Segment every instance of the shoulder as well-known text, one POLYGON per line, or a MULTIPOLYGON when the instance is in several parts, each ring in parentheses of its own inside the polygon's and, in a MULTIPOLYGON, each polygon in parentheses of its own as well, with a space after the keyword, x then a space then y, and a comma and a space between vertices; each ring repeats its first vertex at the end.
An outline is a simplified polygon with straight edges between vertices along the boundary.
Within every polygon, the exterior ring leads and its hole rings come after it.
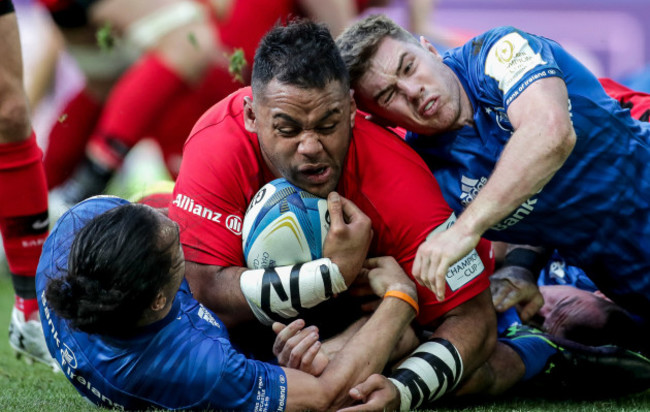
POLYGON ((424 161, 405 141, 389 130, 358 117, 345 173, 346 191, 351 192, 343 194, 349 196, 374 220, 381 216, 396 232, 398 227, 411 225, 420 226, 418 230, 430 230, 449 216, 451 209, 445 201, 437 181, 424 161))
POLYGON ((178 181, 182 183, 188 180, 203 180, 211 177, 222 176, 218 179, 223 181, 223 173, 233 178, 240 174, 242 168, 247 170, 252 169, 259 163, 261 158, 258 140, 255 134, 247 131, 244 125, 243 112, 244 97, 251 96, 250 88, 246 87, 232 94, 213 106, 198 120, 185 144, 183 152, 183 161, 179 172, 178 181))
POLYGON ((245 136, 250 137, 251 133, 245 130, 243 115, 244 98, 252 96, 250 87, 245 87, 229 95, 208 109, 199 119, 195 124, 191 132, 185 145, 191 145, 212 144, 242 141, 241 137, 245 136))
POLYGON ((353 131, 353 136, 351 148, 352 153, 350 161, 355 163, 363 169, 365 176, 371 172, 376 175, 400 175, 413 174, 426 176, 428 180, 433 180, 433 176, 420 156, 397 134, 364 118, 363 114, 357 114, 353 131))

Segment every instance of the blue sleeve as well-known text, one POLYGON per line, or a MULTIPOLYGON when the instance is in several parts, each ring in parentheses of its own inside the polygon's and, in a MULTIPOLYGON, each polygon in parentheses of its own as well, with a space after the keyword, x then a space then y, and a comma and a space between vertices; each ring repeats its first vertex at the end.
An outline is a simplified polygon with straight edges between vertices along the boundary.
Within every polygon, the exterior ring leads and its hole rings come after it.
POLYGON ((281 367, 260 361, 249 359, 237 351, 229 344, 223 346, 224 352, 223 357, 225 361, 222 374, 218 384, 214 386, 213 391, 209 396, 219 408, 231 410, 242 410, 263 412, 282 411, 286 408, 286 398, 287 394, 286 375, 281 367))
POLYGON ((523 32, 511 27, 500 27, 489 31, 475 38, 462 47, 452 52, 448 57, 453 65, 460 66, 458 71, 464 72, 465 80, 472 94, 479 100, 491 106, 502 107, 506 110, 511 103, 527 88, 537 80, 550 77, 564 77, 553 52, 561 46, 548 39, 523 32))

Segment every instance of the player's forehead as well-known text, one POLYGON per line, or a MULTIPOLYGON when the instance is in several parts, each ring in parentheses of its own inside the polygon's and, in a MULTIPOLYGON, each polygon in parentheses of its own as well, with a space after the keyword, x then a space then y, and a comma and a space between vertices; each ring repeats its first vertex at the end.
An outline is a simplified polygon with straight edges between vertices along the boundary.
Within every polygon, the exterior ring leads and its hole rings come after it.
POLYGON ((419 46, 387 36, 380 41, 374 54, 370 57, 366 71, 362 75, 357 82, 357 89, 364 97, 372 99, 379 91, 397 80, 399 71, 404 65, 413 60, 419 46))
POLYGON ((344 89, 342 83, 338 81, 331 81, 321 88, 317 87, 303 87, 287 83, 283 83, 275 79, 267 84, 263 91, 254 101, 258 108, 268 110, 271 116, 277 116, 283 113, 292 113, 298 115, 303 115, 315 111, 333 111, 342 112, 344 107, 349 103, 349 90, 344 89))

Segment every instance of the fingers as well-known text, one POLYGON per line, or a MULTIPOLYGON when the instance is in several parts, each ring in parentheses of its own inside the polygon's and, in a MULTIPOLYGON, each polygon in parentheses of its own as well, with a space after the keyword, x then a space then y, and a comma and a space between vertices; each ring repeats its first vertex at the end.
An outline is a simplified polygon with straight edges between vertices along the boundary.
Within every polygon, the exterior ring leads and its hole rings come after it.
POLYGON ((363 213, 353 202, 346 198, 339 196, 341 200, 342 210, 343 215, 349 222, 353 220, 356 216, 363 215, 363 213))
POLYGON ((296 330, 293 322, 279 333, 273 348, 273 353, 277 356, 279 364, 291 368, 304 370, 309 372, 309 368, 319 350, 321 345, 318 340, 319 336, 317 327, 313 326, 296 330))
POLYGON ((520 290, 514 286, 509 287, 503 287, 504 291, 502 293, 502 297, 500 301, 496 307, 498 311, 502 312, 507 310, 521 302, 525 298, 522 295, 520 290))
POLYGON ((503 284, 507 282, 497 279, 493 279, 491 282, 491 288, 492 298, 493 304, 497 311, 502 312, 508 308, 504 308, 504 302, 507 296, 511 289, 505 284, 503 284))
POLYGON ((272 351, 275 356, 279 356, 282 352, 287 341, 298 332, 306 325, 303 319, 298 319, 286 326, 278 322, 274 322, 272 326, 273 330, 277 335, 273 345, 272 351))
POLYGON ((433 290, 437 297, 438 301, 443 301, 445 297, 446 280, 446 276, 450 265, 443 263, 445 262, 440 262, 437 267, 437 271, 436 271, 434 276, 435 286, 433 290))
POLYGON ((364 269, 371 270, 379 267, 381 262, 382 257, 375 257, 373 258, 369 258, 365 260, 363 265, 364 269))
POLYGON ((337 192, 334 191, 329 193, 327 200, 328 204, 328 208, 330 216, 330 228, 335 228, 345 224, 343 213, 343 208, 342 204, 341 197, 337 192))
POLYGON ((384 378, 377 374, 373 374, 363 382, 350 389, 349 396, 355 401, 360 403, 356 405, 338 410, 341 412, 365 411, 378 410, 384 410, 383 404, 377 400, 373 400, 371 396, 375 391, 383 389, 385 384, 384 378))
POLYGON ((417 282, 431 290, 436 296, 439 301, 444 301, 446 284, 446 275, 449 268, 449 264, 445 260, 441 259, 430 251, 425 241, 418 249, 412 271, 413 275, 417 282))
POLYGON ((544 304, 544 299, 541 293, 537 293, 522 309, 520 312, 520 316, 523 322, 530 320, 534 315, 538 313, 541 308, 544 304))
POLYGON ((364 382, 362 382, 350 389, 349 393, 351 397, 355 400, 359 401, 363 400, 371 394, 375 390, 381 388, 381 386, 384 378, 377 374, 373 374, 368 377, 364 382))
POLYGON ((339 195, 337 192, 333 191, 328 196, 328 208, 330 215, 330 227, 335 227, 339 225, 343 225, 347 222, 353 224, 364 224, 370 227, 371 223, 370 219, 350 200, 339 195))
POLYGON ((348 224, 351 230, 362 233, 369 233, 368 243, 373 236, 372 223, 369 217, 351 201, 343 197, 340 197, 341 201, 343 217, 348 224))
POLYGON ((389 268, 393 265, 396 269, 400 267, 398 262, 396 261, 394 257, 390 256, 382 256, 378 257, 369 258, 364 261, 364 268, 369 270, 381 268, 389 268))
POLYGON ((425 250, 425 244, 421 244, 418 248, 412 269, 413 275, 418 282, 419 283, 424 286, 423 279, 424 275, 427 273, 428 265, 428 257, 426 256, 427 252, 425 250))
POLYGON ((312 369, 313 362, 317 355, 321 347, 321 343, 316 336, 316 341, 310 346, 306 349, 300 358, 299 367, 302 370, 306 372, 311 373, 313 368, 312 369))
POLYGON ((272 329, 276 335, 280 333, 285 327, 287 326, 279 322, 274 322, 272 325, 272 329))

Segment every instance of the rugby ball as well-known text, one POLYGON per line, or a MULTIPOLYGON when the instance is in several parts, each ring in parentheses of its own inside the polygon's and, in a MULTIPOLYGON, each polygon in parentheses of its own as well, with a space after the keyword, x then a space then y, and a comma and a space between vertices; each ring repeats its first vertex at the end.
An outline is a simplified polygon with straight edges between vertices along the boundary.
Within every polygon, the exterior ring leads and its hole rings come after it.
POLYGON ((330 223, 326 199, 320 198, 293 185, 283 178, 270 182, 261 188, 251 201, 244 218, 242 233, 243 250, 248 269, 255 269, 291 265, 321 258, 323 245, 330 223))

